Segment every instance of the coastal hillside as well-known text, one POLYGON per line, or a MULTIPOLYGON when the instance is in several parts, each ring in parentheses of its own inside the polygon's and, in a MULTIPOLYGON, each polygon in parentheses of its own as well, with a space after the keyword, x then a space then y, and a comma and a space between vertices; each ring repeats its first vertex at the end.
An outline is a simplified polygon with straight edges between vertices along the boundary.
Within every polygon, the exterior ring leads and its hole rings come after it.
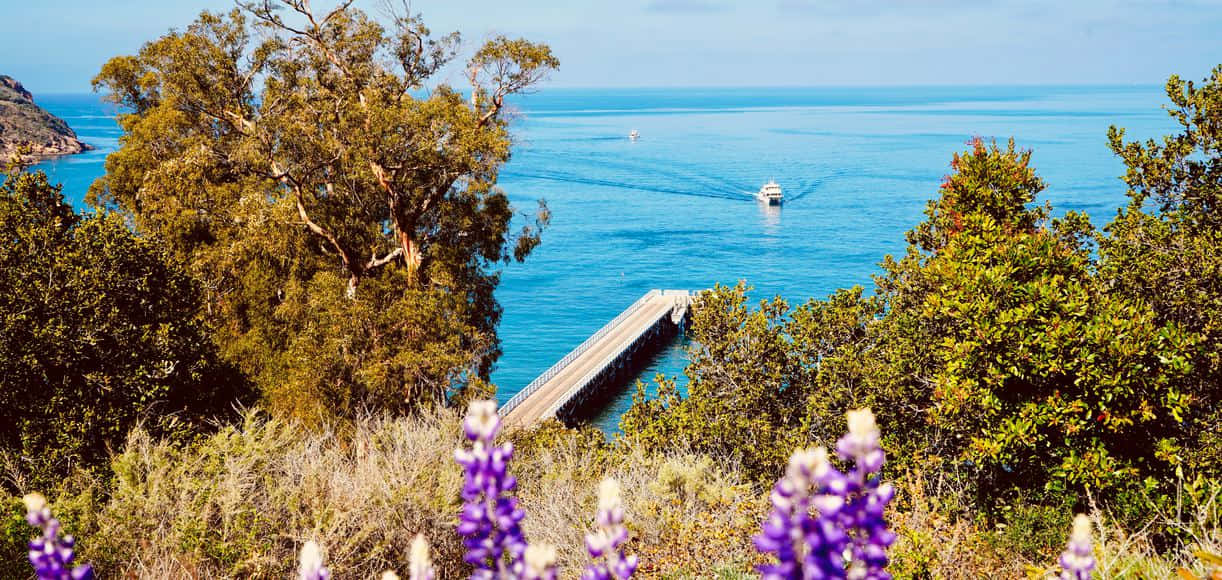
POLYGON ((17 80, 5 75, 0 75, 0 158, 7 160, 23 145, 29 145, 31 158, 39 158, 80 153, 93 148, 79 140, 74 132, 65 121, 51 114, 34 103, 33 96, 17 80))
POLYGON ((552 3, 469 0, 428 22, 411 9, 446 10, 443 2, 252 0, 190 19, 145 0, 106 12, 80 0, 74 10, 29 3, 0 37, 0 67, 37 86, 92 87, 93 93, 38 97, 96 150, 29 163, 77 138, 12 78, 0 77, 5 113, 51 131, 0 156, 0 579, 487 580, 1222 580, 1222 66, 1209 61, 1222 11, 1133 0, 1099 28, 1096 6, 1044 13, 1022 1, 891 3, 881 11, 847 2, 726 2, 662 0, 560 10, 552 3), (568 67, 547 43, 487 31, 520 29, 560 43, 568 67), (72 51, 21 50, 70 37, 72 51))

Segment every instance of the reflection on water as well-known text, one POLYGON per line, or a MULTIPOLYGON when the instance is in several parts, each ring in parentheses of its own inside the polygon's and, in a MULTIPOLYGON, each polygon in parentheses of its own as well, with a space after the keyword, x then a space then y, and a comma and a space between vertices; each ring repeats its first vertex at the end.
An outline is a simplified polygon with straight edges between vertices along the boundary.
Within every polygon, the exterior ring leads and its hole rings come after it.
POLYGON ((781 221, 781 205, 772 205, 765 202, 757 202, 758 206, 764 233, 772 235, 779 233, 781 221))

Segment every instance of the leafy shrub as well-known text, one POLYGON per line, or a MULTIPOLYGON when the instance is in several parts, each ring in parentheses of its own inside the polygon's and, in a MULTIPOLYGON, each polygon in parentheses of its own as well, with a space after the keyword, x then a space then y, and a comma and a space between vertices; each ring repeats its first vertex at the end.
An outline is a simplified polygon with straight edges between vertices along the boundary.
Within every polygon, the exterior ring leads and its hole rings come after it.
MULTIPOLYGON (((1159 451, 1184 432, 1182 420, 1195 403, 1178 385, 1191 368, 1190 355, 1201 339, 1173 324, 1160 323, 1144 302, 1115 293, 1095 278, 1087 240, 1092 231, 1083 216, 1071 213, 1061 220, 1047 220, 1048 209, 1026 207, 1043 185, 1028 165, 1029 154, 976 141, 972 149, 952 162, 957 171, 945 180, 943 197, 929 205, 929 219, 909 237, 915 243, 901 260, 886 260, 878 283, 887 314, 869 327, 871 356, 881 360, 880 366, 861 377, 868 403, 881 409, 898 449, 922 451, 971 479, 984 506, 1003 500, 1008 490, 1115 490, 1150 476, 1164 477, 1174 472, 1174 461, 1159 451), (1009 208, 1012 214, 998 213, 997 207, 1009 208)), ((834 386, 814 396, 835 398, 834 386)))
POLYGON ((1201 348, 1184 351, 1192 370, 1181 381, 1181 391, 1198 403, 1184 418, 1186 436, 1164 451, 1191 469, 1216 475, 1222 465, 1222 405, 1218 404, 1222 373, 1222 64, 1201 85, 1172 76, 1165 88, 1170 101, 1168 113, 1183 129, 1158 141, 1125 142, 1123 129, 1112 127, 1108 134, 1111 148, 1128 166, 1124 180, 1128 187, 1129 205, 1121 209, 1100 240, 1099 276, 1119 293, 1150 304, 1159 323, 1174 324, 1201 336, 1201 348))
POLYGON ((1000 518, 1004 523, 997 525, 992 532, 984 536, 987 542, 992 543, 994 553, 1005 554, 1021 562, 1037 562, 1046 561, 1048 554, 1055 553, 1064 543, 1065 530, 1069 529, 1071 520, 1072 504, 1060 506, 1018 501, 1004 507, 1000 518))
POLYGON ((109 214, 76 215, 44 174, 18 171, 0 177, 0 284, 0 452, 9 468, 22 472, 25 483, 49 490, 75 467, 90 469, 106 465, 109 449, 120 446, 131 428, 143 418, 151 433, 191 433, 212 416, 225 414, 247 394, 244 382, 217 360, 214 347, 196 316, 201 305, 196 284, 170 260, 155 242, 135 236, 117 216, 109 214))
POLYGON ((16 578, 28 575, 29 571, 29 565, 25 560, 25 556, 28 550, 27 546, 31 533, 30 528, 24 518, 25 508, 20 498, 14 495, 2 494, 0 498, 0 518, 0 550, 0 577, 9 578, 16 578))
POLYGON ((697 296, 688 332, 693 344, 690 363, 685 372, 690 380, 684 397, 673 382, 659 378, 658 397, 648 399, 644 385, 639 385, 631 408, 623 415, 620 425, 626 440, 649 449, 684 448, 718 457, 733 458, 751 479, 762 485, 771 482, 794 448, 806 446, 816 431, 815 439, 828 445, 845 430, 842 417, 853 405, 839 397, 819 415, 802 412, 812 395, 820 362, 837 347, 861 339, 866 323, 878 313, 877 301, 862 298, 860 288, 840 291, 827 301, 813 301, 793 309, 780 297, 761 302, 753 311, 746 297, 747 287, 742 281, 734 287, 718 286, 697 296))

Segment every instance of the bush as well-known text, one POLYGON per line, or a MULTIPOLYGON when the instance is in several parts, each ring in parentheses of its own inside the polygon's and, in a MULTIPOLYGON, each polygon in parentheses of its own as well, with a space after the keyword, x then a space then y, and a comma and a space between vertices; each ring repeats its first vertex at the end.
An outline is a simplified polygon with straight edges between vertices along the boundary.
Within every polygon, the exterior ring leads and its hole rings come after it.
MULTIPOLYGON (((1176 325, 1159 322, 1144 301, 1117 294, 1096 278, 1086 239, 1092 232, 1083 215, 1070 214, 1059 220, 1047 220, 1047 209, 1025 207, 1042 186, 1027 163, 1028 154, 975 142, 972 150, 954 160, 957 171, 945 180, 943 198, 930 205, 928 221, 913 232, 914 247, 900 261, 886 260, 878 288, 888 313, 869 329, 872 356, 882 360, 880 367, 862 377, 867 403, 885 410, 897 448, 912 450, 922 448, 942 465, 955 468, 974 482, 976 494, 986 509, 1013 491, 1032 493, 1093 490, 1107 494, 1147 478, 1173 475, 1176 461, 1160 452, 1183 435, 1182 419, 1195 404, 1178 386, 1191 367, 1190 359, 1201 338, 1176 325), (964 201, 987 197, 974 189, 1009 193, 1012 216, 964 201)), ((815 397, 834 397, 836 393, 822 390, 815 397)))
POLYGON ((197 318, 200 302, 196 284, 172 262, 155 242, 135 236, 117 216, 107 214, 77 215, 41 172, 27 173, 17 170, 0 177, 0 294, 0 457, 10 470, 20 471, 19 482, 50 490, 76 467, 91 469, 106 465, 109 450, 121 445, 130 429, 141 419, 154 434, 191 433, 210 417, 228 412, 248 393, 243 381, 217 360, 214 347, 197 318))
POLYGON ((639 385, 632 406, 620 421, 625 439, 649 449, 681 448, 736 460, 748 477, 761 485, 769 485, 794 448, 806 446, 813 440, 827 444, 844 432, 843 415, 855 405, 844 397, 826 398, 819 414, 803 412, 814 392, 819 363, 836 349, 862 339, 866 322, 878 314, 878 302, 862 298, 860 288, 840 291, 825 302, 813 300, 793 309, 780 297, 760 302, 754 311, 746 298, 747 286, 742 281, 733 287, 719 285, 699 295, 693 305, 689 334, 692 340, 691 363, 685 372, 690 381, 683 397, 674 383, 658 377, 658 397, 649 399, 644 385, 639 385))
POLYGON ((18 578, 28 576, 30 568, 25 558, 27 551, 27 544, 32 534, 31 529, 24 517, 25 510, 20 497, 3 494, 0 498, 0 543, 0 577, 7 578, 18 578))
POLYGON ((1049 554, 1054 554, 1065 545, 1065 531, 1070 528, 1073 511, 1072 501, 1068 505, 1054 506, 1019 501, 1004 507, 1001 518, 1005 523, 996 526, 993 531, 985 535, 986 541, 993 545, 993 551, 998 554, 1005 554, 1016 561, 1033 563, 1046 562, 1049 554))
POLYGON ((1202 336, 1201 348, 1184 351, 1192 371, 1182 379, 1180 390, 1199 403, 1183 418, 1191 435, 1165 451, 1194 471, 1217 475, 1222 467, 1222 406, 1219 401, 1222 378, 1222 66, 1218 66, 1201 85, 1172 76, 1165 89, 1171 103, 1166 110, 1183 129, 1158 141, 1124 142, 1124 131, 1113 126, 1108 134, 1111 148, 1124 161, 1128 169, 1124 177, 1130 201, 1106 228, 1107 235, 1100 240, 1100 277, 1120 294, 1149 303, 1159 323, 1173 324, 1202 336))

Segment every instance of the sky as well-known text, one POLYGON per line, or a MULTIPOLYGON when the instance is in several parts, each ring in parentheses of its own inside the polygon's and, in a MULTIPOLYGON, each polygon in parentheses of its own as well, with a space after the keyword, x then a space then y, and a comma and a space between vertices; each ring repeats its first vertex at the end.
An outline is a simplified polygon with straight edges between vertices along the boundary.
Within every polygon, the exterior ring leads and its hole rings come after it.
MULTIPOLYGON (((1171 73, 1198 80, 1222 61, 1222 0, 411 0, 411 6, 435 32, 461 31, 468 51, 496 33, 549 43, 562 63, 547 84, 558 87, 655 87, 1060 84, 1162 84, 1171 73)), ((88 92, 91 78, 110 56, 135 53, 141 45, 174 28, 185 28, 201 10, 229 10, 233 0, 0 0, 0 73, 15 77, 34 93, 88 92)), ((380 14, 386 0, 357 0, 356 6, 380 14)), ((334 2, 314 0, 320 13, 334 2)))

